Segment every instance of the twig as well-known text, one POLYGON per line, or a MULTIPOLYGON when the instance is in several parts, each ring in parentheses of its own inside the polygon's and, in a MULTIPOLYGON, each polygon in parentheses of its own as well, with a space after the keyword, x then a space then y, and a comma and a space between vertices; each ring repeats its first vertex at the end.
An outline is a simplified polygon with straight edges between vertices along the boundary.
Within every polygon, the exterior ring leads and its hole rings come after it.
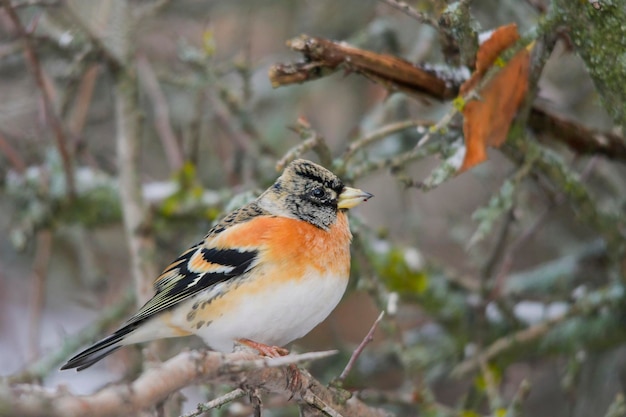
MULTIPOLYGON (((519 250, 529 239, 533 237, 547 219, 552 210, 556 207, 560 206, 566 199, 566 191, 559 191, 549 204, 537 217, 534 223, 515 239, 506 249, 502 256, 502 260, 494 279, 491 293, 489 298, 494 299, 501 289, 505 279, 512 266, 515 256, 519 250)), ((581 183, 591 173, 597 158, 591 158, 579 176, 581 183)), ((561 190, 565 188, 559 188, 561 190)))
POLYGON ((253 416, 256 417, 261 417, 262 403, 259 392, 256 389, 249 392, 250 396, 250 401, 252 406, 253 412, 253 416))
POLYGON ((52 246, 52 233, 50 229, 42 229, 37 234, 36 251, 33 263, 32 278, 32 288, 30 304, 29 348, 29 359, 34 360, 38 358, 39 354, 39 340, 42 312, 44 307, 46 290, 45 290, 47 271, 50 259, 52 246))
POLYGON ((373 172, 387 167, 393 171, 410 162, 424 158, 437 152, 441 149, 444 144, 442 140, 437 142, 423 147, 415 148, 410 151, 388 158, 371 161, 367 161, 356 166, 347 172, 347 177, 352 181, 373 172))
MULTIPOLYGON (((65 4, 64 10, 69 16, 71 18, 72 24, 79 28, 89 40, 91 44, 102 56, 110 68, 113 72, 124 71, 126 66, 124 60, 125 57, 119 56, 104 43, 100 36, 93 31, 89 26, 75 11, 71 5, 65 4)), ((127 33, 119 33, 118 36, 127 36, 127 33)))
POLYGON ((240 388, 238 388, 232 391, 213 400, 209 401, 205 403, 198 404, 196 410, 182 415, 179 417, 196 417, 215 408, 219 408, 225 404, 233 401, 242 397, 246 395, 246 391, 240 388))
POLYGON ((343 417, 343 416, 323 401, 312 393, 313 392, 308 391, 302 399, 309 405, 317 409, 325 414, 330 417, 343 417))
POLYGON ((172 0, 155 0, 150 3, 145 5, 141 4, 138 4, 133 11, 133 15, 134 19, 139 20, 147 18, 158 14, 172 2, 172 0))
POLYGON ((14 375, 8 377, 8 382, 12 384, 23 383, 40 380, 46 376, 55 368, 65 361, 69 355, 77 350, 78 348, 100 336, 105 330, 113 324, 118 322, 127 314, 129 309, 133 304, 135 299, 133 294, 129 291, 118 303, 104 310, 99 319, 74 335, 64 338, 62 346, 31 364, 25 369, 14 375))
POLYGON ((361 354, 367 345, 374 339, 373 337, 374 333, 385 314, 385 311, 382 311, 377 318, 371 327, 369 331, 365 337, 354 351, 351 356, 346 366, 337 379, 337 382, 343 382, 347 376, 351 371, 358 358, 361 354))
POLYGON ((314 150, 320 159, 321 164, 325 166, 330 167, 332 163, 332 156, 324 138, 315 131, 306 120, 300 118, 292 129, 304 139, 302 143, 290 149, 276 164, 276 170, 281 172, 285 167, 288 164, 310 150, 314 150))
POLYGON ((11 4, 14 9, 37 6, 38 7, 49 7, 58 6, 61 2, 58 0, 22 0, 18 1, 13 1, 11 4))
POLYGON ((499 355, 518 345, 531 342, 543 336, 559 324, 572 317, 589 314, 601 307, 614 301, 621 296, 621 292, 617 291, 618 294, 609 287, 589 293, 574 304, 564 313, 555 317, 498 339, 483 351, 459 364, 453 369, 452 374, 457 377, 463 376, 475 370, 479 367, 481 362, 487 362, 499 355))
MULTIPOLYGON (((261 153, 274 157, 278 156, 271 146, 264 142, 258 128, 254 125, 253 120, 248 109, 242 104, 240 99, 228 88, 220 81, 216 78, 214 82, 218 90, 218 98, 225 106, 232 117, 230 119, 238 120, 240 129, 251 139, 261 153)), ((244 85, 246 82, 244 79, 244 85)))
POLYGON ((495 414, 497 410, 502 407, 502 400, 499 394, 497 385, 492 371, 485 360, 480 360, 480 367, 482 376, 485 383, 485 390, 491 411, 495 414))
POLYGON ((5 156, 9 161, 15 170, 19 174, 24 174, 27 168, 26 164, 22 158, 16 150, 10 143, 6 138, 4 133, 0 129, 0 150, 5 156))
POLYGON ((22 40, 26 56, 37 86, 43 99, 45 115, 51 126, 61 158, 67 187, 68 196, 73 198, 75 194, 75 181, 72 161, 68 147, 67 140, 61 122, 57 116, 46 84, 41 66, 28 32, 22 23, 13 6, 10 0, 2 0, 2 4, 6 12, 16 29, 18 34, 22 40))
POLYGON ((620 392, 616 396, 614 401, 610 405, 604 417, 624 417, 626 414, 626 400, 625 402, 624 394, 620 392))
POLYGON ((396 9, 401 11, 416 20, 421 23, 427 24, 437 29, 440 27, 437 20, 427 15, 416 10, 405 2, 397 0, 378 0, 396 9))
POLYGON ((435 123, 431 121, 419 120, 407 120, 405 121, 395 122, 384 126, 351 143, 341 159, 346 163, 349 159, 353 157, 354 153, 360 149, 370 145, 375 142, 383 139, 390 135, 410 128, 431 126, 435 123))
POLYGON ((520 384, 516 393, 507 410, 505 417, 516 417, 521 416, 523 412, 522 407, 523 403, 527 398, 531 388, 531 385, 529 381, 525 379, 523 379, 520 384))
POLYGON ((170 171, 177 172, 182 168, 184 162, 182 152, 177 138, 170 123, 169 108, 165 97, 150 63, 144 55, 140 55, 137 59, 137 68, 139 73, 139 77, 153 105, 154 111, 154 122, 156 131, 160 139, 169 163, 170 171))
POLYGON ((73 109, 72 117, 68 123, 68 130, 75 138, 81 135, 85 125, 89 108, 93 98, 93 94, 98 75, 100 68, 98 64, 92 64, 85 70, 79 85, 73 109))

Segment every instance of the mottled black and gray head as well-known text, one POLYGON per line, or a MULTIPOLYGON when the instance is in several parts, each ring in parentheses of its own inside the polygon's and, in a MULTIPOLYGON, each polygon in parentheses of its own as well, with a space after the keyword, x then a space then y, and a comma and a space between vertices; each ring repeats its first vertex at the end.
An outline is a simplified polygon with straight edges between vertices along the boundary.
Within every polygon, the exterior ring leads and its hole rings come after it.
POLYGON ((294 218, 306 221, 322 229, 326 230, 332 226, 336 219, 338 210, 345 210, 355 206, 373 196, 372 195, 357 189, 344 186, 343 182, 333 173, 321 166, 306 160, 299 159, 294 161, 286 167, 283 173, 270 188, 261 195, 257 201, 258 205, 272 214, 279 216, 294 218))

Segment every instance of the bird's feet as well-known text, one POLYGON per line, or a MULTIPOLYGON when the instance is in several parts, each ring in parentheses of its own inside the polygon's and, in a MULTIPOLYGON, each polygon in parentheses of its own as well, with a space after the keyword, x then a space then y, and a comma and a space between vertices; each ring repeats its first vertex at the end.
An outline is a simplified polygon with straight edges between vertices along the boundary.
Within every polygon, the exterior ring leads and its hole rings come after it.
MULTIPOLYGON (((285 356, 289 354, 289 350, 281 347, 268 345, 250 340, 250 339, 243 338, 236 341, 240 344, 249 347, 257 351, 262 355, 272 358, 275 358, 285 356)), ((287 387, 292 393, 292 395, 299 391, 302 385, 302 380, 300 372, 295 364, 291 364, 288 368, 289 371, 287 377, 287 387)))
POLYGON ((251 348, 257 351, 261 354, 268 357, 275 358, 288 355, 290 350, 281 347, 268 345, 250 340, 250 339, 243 338, 237 340, 238 343, 251 348))

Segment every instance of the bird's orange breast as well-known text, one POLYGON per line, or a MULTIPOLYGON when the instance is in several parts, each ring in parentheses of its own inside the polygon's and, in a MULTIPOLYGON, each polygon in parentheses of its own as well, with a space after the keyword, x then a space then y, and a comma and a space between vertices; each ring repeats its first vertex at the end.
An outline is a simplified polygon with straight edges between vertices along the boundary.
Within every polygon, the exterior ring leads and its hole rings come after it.
POLYGON ((322 273, 334 272, 340 276, 349 274, 350 260, 350 254, 349 247, 352 236, 349 229, 348 219, 345 213, 339 211, 336 222, 328 230, 324 230, 304 221, 289 218, 275 217, 261 217, 234 227, 221 235, 217 236, 212 243, 217 248, 227 248, 256 249, 261 251, 261 264, 270 264, 282 270, 281 276, 289 276, 293 279, 303 276, 306 268, 313 268, 322 273))

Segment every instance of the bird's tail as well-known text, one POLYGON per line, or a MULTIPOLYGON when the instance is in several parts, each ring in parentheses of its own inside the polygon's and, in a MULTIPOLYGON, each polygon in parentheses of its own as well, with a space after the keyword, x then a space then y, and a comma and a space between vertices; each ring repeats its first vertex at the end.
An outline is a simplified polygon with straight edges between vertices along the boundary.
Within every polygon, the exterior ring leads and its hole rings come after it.
POLYGON ((91 366, 127 343, 124 343, 125 339, 137 328, 138 322, 134 323, 130 323, 122 327, 110 335, 96 343, 90 347, 79 353, 67 361, 68 362, 61 367, 61 370, 71 369, 75 368, 80 371, 91 366))

